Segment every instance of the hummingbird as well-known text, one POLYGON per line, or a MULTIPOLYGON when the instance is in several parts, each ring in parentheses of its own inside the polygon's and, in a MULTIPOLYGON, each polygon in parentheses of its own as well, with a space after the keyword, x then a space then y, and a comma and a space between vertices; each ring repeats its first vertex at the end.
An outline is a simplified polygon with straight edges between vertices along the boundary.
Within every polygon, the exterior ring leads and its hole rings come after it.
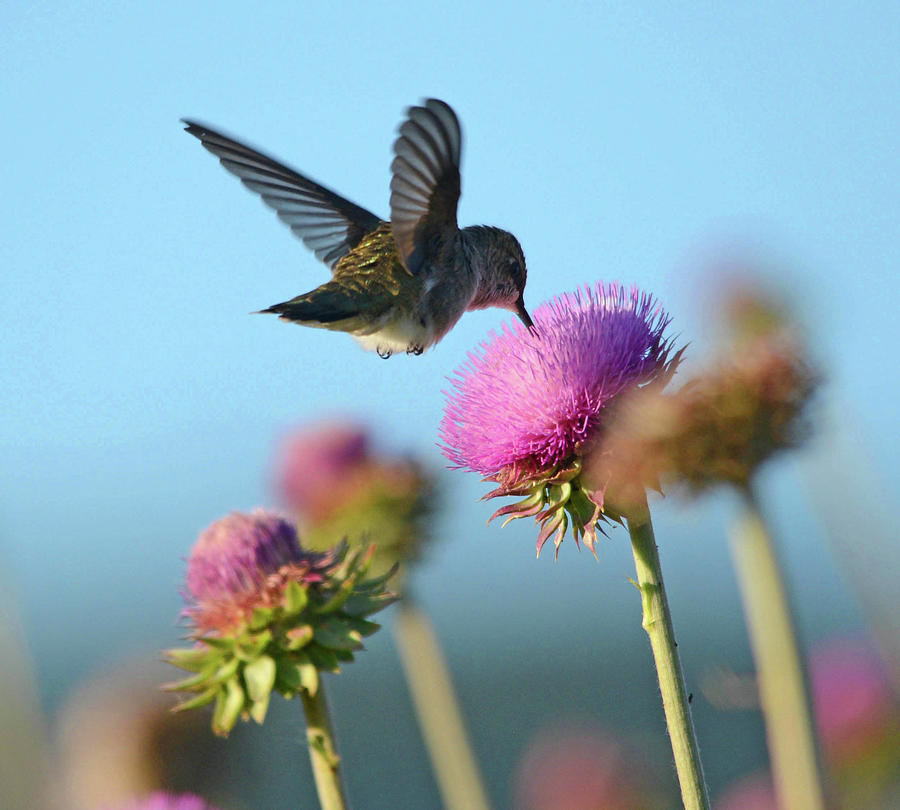
POLYGON ((450 105, 431 97, 418 106, 409 106, 393 146, 390 189, 390 217, 389 222, 259 151, 195 121, 183 119, 186 129, 251 191, 255 192, 330 269, 333 278, 315 289, 263 310, 287 321, 350 333, 361 345, 385 358, 400 350, 417 356, 444 337, 466 311, 497 306, 515 312, 529 329, 534 329, 523 300, 527 266, 519 241, 508 231, 482 225, 459 228, 457 224, 462 136, 459 120, 450 105))

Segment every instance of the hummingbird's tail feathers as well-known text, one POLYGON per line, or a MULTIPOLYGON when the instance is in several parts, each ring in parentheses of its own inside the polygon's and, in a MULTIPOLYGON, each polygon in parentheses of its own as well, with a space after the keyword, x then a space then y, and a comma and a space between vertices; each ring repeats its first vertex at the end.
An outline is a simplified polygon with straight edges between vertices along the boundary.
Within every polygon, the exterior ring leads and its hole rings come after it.
POLYGON ((270 306, 261 312, 276 314, 283 320, 340 331, 356 332, 363 328, 365 321, 359 303, 338 291, 323 289, 329 285, 323 287, 285 302, 270 306))
POLYGON ((223 167, 241 180, 246 187, 260 196, 265 204, 275 210, 277 214, 318 258, 331 268, 363 239, 382 223, 379 217, 261 152, 197 122, 183 119, 186 131, 200 140, 203 146, 218 158, 223 167))

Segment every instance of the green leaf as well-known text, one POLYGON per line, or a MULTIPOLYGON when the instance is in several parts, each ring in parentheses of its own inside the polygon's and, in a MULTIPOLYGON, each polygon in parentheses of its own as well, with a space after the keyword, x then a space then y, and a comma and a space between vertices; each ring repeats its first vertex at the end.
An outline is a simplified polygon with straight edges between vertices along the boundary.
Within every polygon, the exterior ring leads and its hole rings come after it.
POLYGON ((220 691, 219 687, 214 687, 207 690, 193 698, 182 702, 173 707, 172 712, 180 712, 201 707, 207 705, 216 699, 220 691))
POLYGON ((398 599, 397 595, 389 592, 383 592, 376 594, 367 594, 357 591, 346 601, 343 607, 343 612, 351 616, 364 617, 375 613, 387 607, 398 599))
POLYGON ((287 644, 287 649, 294 651, 300 649, 308 644, 312 639, 314 634, 313 629, 310 625, 304 624, 290 629, 286 632, 287 644))
POLYGON ((273 618, 273 609, 264 607, 256 607, 253 611, 252 615, 248 623, 249 629, 254 631, 259 630, 270 624, 273 618))
POLYGON ((231 637, 205 636, 199 640, 213 649, 227 652, 231 652, 235 645, 235 639, 231 637))
POLYGON ((388 571, 376 577, 360 582, 357 587, 357 591, 371 591, 382 590, 388 581, 396 574, 400 567, 400 563, 395 563, 388 571))
POLYGON ((213 716, 212 725, 214 733, 220 736, 226 736, 233 728, 245 704, 245 694, 237 679, 234 678, 225 685, 225 689, 219 692, 213 716))
POLYGON ((349 616, 342 619, 350 628, 362 637, 370 636, 382 626, 377 623, 356 617, 349 616))
POLYGON ((327 614, 335 611, 341 608, 353 592, 356 582, 352 577, 345 580, 341 585, 326 602, 316 608, 315 612, 321 615, 327 614))
POLYGON ((291 697, 297 694, 300 689, 305 689, 309 694, 314 696, 318 689, 319 680, 318 671, 308 655, 303 652, 293 655, 291 659, 285 658, 277 660, 276 688, 286 697, 291 697))
POLYGON ((549 487, 547 496, 548 504, 551 508, 550 511, 557 509, 567 502, 572 492, 572 485, 568 482, 564 482, 559 484, 554 484, 549 487))
POLYGON ((207 687, 216 671, 216 663, 214 660, 208 667, 201 672, 180 681, 167 683, 162 686, 162 689, 166 691, 198 691, 207 687))
POLYGON ((306 589, 295 581, 290 581, 285 590, 283 605, 286 616, 293 616, 301 612, 306 606, 308 602, 308 594, 306 589))
POLYGON ((313 665, 320 671, 326 671, 336 673, 340 671, 337 657, 333 651, 314 642, 306 646, 304 651, 313 665))
POLYGON ((315 628, 314 637, 316 642, 328 648, 349 650, 358 649, 362 646, 360 634, 341 620, 331 620, 315 628))
POLYGON ((239 657, 246 661, 254 660, 262 653, 265 648, 272 640, 272 632, 267 629, 263 631, 255 634, 243 636, 240 640, 236 652, 239 657))
POLYGON ((249 712, 252 719, 257 723, 261 725, 264 721, 270 701, 270 695, 266 695, 264 698, 254 701, 249 712))
POLYGON ((243 672, 244 679, 247 689, 247 694, 250 700, 256 702, 268 698, 275 681, 276 671, 275 661, 269 656, 263 655, 245 666, 243 672))
POLYGON ((238 669, 240 662, 238 658, 232 658, 220 666, 210 680, 211 683, 221 683, 228 680, 234 676, 238 669))
POLYGON ((302 686, 311 696, 315 696, 318 690, 320 680, 317 668, 311 663, 298 664, 298 669, 302 686))
POLYGON ((576 526, 584 527, 596 521, 596 516, 600 516, 598 508, 587 496, 582 489, 574 489, 566 506, 572 515, 576 526))
POLYGON ((195 647, 186 649, 171 649, 164 652, 164 659, 171 664, 187 671, 198 672, 208 667, 210 657, 219 655, 218 653, 206 647, 195 647))
POLYGON ((348 571, 347 576, 335 593, 323 604, 316 608, 316 612, 320 614, 328 614, 340 609, 352 594, 368 568, 375 553, 376 549, 374 544, 365 549, 355 549, 351 551, 341 568, 348 571))
POLYGON ((282 694, 286 696, 295 694, 302 685, 301 677, 299 667, 299 663, 287 657, 279 657, 276 662, 276 673, 275 688, 282 694))

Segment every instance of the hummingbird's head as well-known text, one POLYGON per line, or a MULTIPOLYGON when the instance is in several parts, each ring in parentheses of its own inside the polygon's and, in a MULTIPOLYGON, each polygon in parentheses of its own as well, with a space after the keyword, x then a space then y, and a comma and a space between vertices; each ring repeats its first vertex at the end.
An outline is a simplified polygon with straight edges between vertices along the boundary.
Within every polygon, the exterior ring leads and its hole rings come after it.
POLYGON ((524 292, 527 276, 525 257, 518 240, 509 232, 495 227, 477 226, 463 230, 472 242, 470 252, 472 268, 480 275, 478 290, 468 309, 497 307, 513 311, 530 330, 534 326, 524 304, 524 292))

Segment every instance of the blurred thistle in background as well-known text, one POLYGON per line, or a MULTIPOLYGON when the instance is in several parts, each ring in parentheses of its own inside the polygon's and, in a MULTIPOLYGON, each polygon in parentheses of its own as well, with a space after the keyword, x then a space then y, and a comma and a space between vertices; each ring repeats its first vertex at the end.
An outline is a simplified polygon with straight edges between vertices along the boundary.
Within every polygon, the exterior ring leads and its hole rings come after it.
POLYGON ((780 810, 771 777, 768 773, 756 773, 743 778, 733 785, 729 787, 716 804, 716 810, 780 810))
POLYGON ((655 783, 654 763, 648 761, 639 749, 624 745, 606 730, 575 722, 567 724, 559 724, 542 729, 529 744, 514 774, 513 810, 662 810, 666 805, 655 783))
MULTIPOLYGON (((854 810, 878 810, 900 806, 900 702, 892 687, 892 674, 869 640, 862 636, 830 637, 812 648, 808 662, 819 737, 831 777, 837 806, 854 810)), ((716 806, 722 810, 779 810, 770 774, 763 772, 743 777, 722 793, 716 806)), ((709 677, 703 691, 717 708, 725 712, 759 707, 758 695, 748 704, 743 688, 735 686, 748 680, 733 673, 721 671, 709 677)))
POLYGON ((841 806, 861 810, 900 806, 900 701, 893 690, 889 670, 869 640, 863 637, 831 638, 813 648, 809 663, 812 691, 823 752, 834 780, 841 806))
POLYGON ((353 544, 374 542, 376 572, 399 566, 395 587, 402 593, 394 621, 395 639, 419 724, 445 806, 450 810, 487 810, 489 804, 441 647, 431 622, 416 598, 410 577, 429 537, 428 524, 435 514, 436 494, 433 479, 411 456, 372 450, 370 433, 360 424, 349 420, 323 423, 294 431, 281 442, 275 464, 275 486, 314 547, 326 548, 344 539, 353 544))
MULTIPOLYGON (((277 448, 274 466, 274 486, 282 502, 296 520, 305 544, 308 548, 327 549, 345 537, 352 543, 373 542, 376 549, 371 571, 380 574, 396 564, 401 566, 399 576, 403 580, 408 566, 421 558, 428 536, 428 519, 436 504, 437 495, 431 476, 410 456, 373 450, 370 433, 361 424, 349 420, 325 422, 298 429, 286 435, 277 448)), ((391 585, 398 587, 397 579, 391 585)))
POLYGON ((197 713, 172 713, 172 697, 159 690, 159 684, 169 672, 167 666, 154 657, 142 656, 111 664, 100 675, 84 683, 74 692, 61 711, 56 724, 56 806, 80 810, 96 810, 125 804, 129 799, 163 789, 216 791, 221 743, 210 735, 208 719, 197 713))
POLYGON ((220 810, 194 794, 176 794, 161 792, 155 792, 147 797, 114 807, 109 806, 103 810, 220 810))
POLYGON ((731 330, 715 365, 686 381, 674 394, 641 388, 619 407, 601 453, 593 456, 596 465, 631 468, 629 479, 656 482, 668 487, 683 485, 694 495, 723 483, 746 489, 761 464, 778 452, 799 447, 811 432, 806 412, 821 376, 811 363, 782 305, 747 284, 730 287, 725 299, 719 301, 719 310, 731 330))

